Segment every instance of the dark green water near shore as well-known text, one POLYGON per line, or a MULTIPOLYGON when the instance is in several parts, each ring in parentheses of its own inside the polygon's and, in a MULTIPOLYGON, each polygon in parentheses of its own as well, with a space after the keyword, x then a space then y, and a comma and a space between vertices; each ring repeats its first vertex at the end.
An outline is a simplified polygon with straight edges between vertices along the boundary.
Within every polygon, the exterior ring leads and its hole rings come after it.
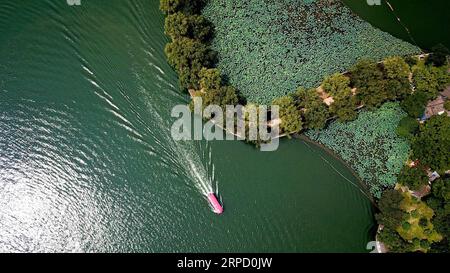
POLYGON ((388 0, 395 12, 395 15, 389 7, 386 0, 381 0, 381 5, 368 5, 366 0, 343 0, 344 3, 362 18, 376 27, 410 43, 415 44, 424 49, 430 49, 434 46, 440 43, 450 49, 450 37, 448 28, 450 24, 450 17, 448 13, 450 10, 450 1, 446 0, 388 0), (397 17, 401 19, 402 25, 398 22, 397 17), (406 26, 408 31, 404 30, 406 26))
POLYGON ((365 248, 371 237, 374 223, 371 204, 358 185, 358 181, 344 165, 317 147, 298 140, 283 141, 278 152, 262 153, 240 142, 174 142, 170 135, 170 111, 174 105, 187 103, 188 98, 178 90, 176 75, 166 63, 162 49, 167 41, 163 33, 163 18, 158 9, 158 0, 113 1, 83 1, 79 7, 68 6, 65 0, 19 1, 0 0, 0 251, 31 252, 160 252, 205 251, 306 252, 368 252, 365 248), (206 188, 217 188, 225 206, 225 214, 219 217, 213 214, 204 198, 206 188))

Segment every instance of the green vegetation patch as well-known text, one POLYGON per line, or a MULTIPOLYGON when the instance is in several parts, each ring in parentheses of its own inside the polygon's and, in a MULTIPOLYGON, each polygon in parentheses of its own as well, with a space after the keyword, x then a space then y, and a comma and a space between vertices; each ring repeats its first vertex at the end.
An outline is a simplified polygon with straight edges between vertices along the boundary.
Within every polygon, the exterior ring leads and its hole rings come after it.
POLYGON ((326 75, 345 71, 359 59, 368 58, 379 60, 392 55, 405 55, 420 52, 417 48, 373 27, 356 16, 338 0, 210 0, 202 13, 215 25, 215 36, 212 46, 219 54, 219 62, 218 66, 236 88, 251 102, 266 104, 277 98, 293 92, 300 86, 307 88, 317 87, 326 75))
POLYGON ((383 189, 394 186, 398 175, 408 157, 410 148, 408 142, 398 136, 395 131, 400 120, 407 115, 401 109, 398 103, 390 102, 385 104, 376 111, 362 111, 359 116, 355 121, 344 123, 337 121, 330 124, 326 129, 318 131, 311 130, 306 132, 306 135, 313 140, 319 142, 332 150, 351 166, 362 180, 368 185, 371 192, 375 197, 379 198, 383 189))

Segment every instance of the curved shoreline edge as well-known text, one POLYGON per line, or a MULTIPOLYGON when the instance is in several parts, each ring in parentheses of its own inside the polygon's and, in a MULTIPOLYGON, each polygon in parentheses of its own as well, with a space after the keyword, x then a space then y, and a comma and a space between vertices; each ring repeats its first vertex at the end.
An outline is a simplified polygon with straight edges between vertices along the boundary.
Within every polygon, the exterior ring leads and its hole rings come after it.
POLYGON ((345 166, 358 181, 358 183, 361 188, 361 189, 368 198, 372 204, 375 208, 379 208, 378 207, 374 198, 370 192, 368 186, 360 177, 349 163, 347 162, 331 149, 328 147, 319 142, 317 142, 311 139, 305 135, 303 134, 295 134, 294 133, 293 138, 300 140, 313 145, 319 148, 327 154, 331 156, 345 166))

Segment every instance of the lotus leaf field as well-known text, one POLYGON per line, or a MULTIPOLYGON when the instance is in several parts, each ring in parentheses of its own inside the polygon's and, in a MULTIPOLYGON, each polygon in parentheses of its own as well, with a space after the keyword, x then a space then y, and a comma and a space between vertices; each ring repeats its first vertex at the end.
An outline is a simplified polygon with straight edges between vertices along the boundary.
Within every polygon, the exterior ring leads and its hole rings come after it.
POLYGON ((373 111, 364 110, 360 112, 358 119, 352 122, 343 123, 336 121, 330 124, 326 129, 318 131, 309 131, 305 133, 309 138, 322 144, 332 150, 345 161, 352 166, 358 175, 369 187, 371 193, 377 198, 379 198, 383 189, 394 186, 396 182, 396 178, 408 157, 410 149, 408 142, 398 136, 395 132, 397 126, 400 120, 406 115, 400 107, 398 103, 390 102, 385 104, 377 110, 373 111))
POLYGON ((294 92, 300 86, 308 88, 317 87, 326 75, 344 71, 362 58, 369 58, 379 60, 394 55, 406 55, 421 52, 418 48, 377 29, 355 15, 343 4, 337 0, 210 0, 202 13, 215 25, 215 37, 211 45, 219 54, 218 66, 229 81, 249 102, 268 104, 274 99, 294 92))

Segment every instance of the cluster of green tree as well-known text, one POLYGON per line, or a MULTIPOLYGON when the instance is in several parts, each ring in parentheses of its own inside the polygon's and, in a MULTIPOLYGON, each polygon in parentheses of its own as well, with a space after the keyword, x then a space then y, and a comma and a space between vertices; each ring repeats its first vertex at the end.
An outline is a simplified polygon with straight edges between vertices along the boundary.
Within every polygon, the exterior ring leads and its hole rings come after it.
POLYGON ((447 109, 445 110, 450 111, 450 100, 446 101, 444 105, 444 109, 447 109))
POLYGON ((408 166, 404 166, 396 180, 403 185, 407 186, 410 190, 416 191, 421 190, 422 187, 428 185, 429 179, 429 178, 426 171, 421 165, 413 167, 408 166))
POLYGON ((403 239, 400 235, 396 230, 401 224, 406 217, 406 212, 401 209, 400 205, 404 198, 401 192, 393 189, 389 189, 384 192, 378 203, 378 207, 381 213, 376 214, 376 219, 379 224, 382 225, 382 229, 379 233, 377 239, 383 243, 387 247, 389 252, 402 253, 409 252, 413 251, 413 244, 403 239))
POLYGON ((285 111, 282 116, 283 123, 282 126, 285 132, 298 132, 304 129, 320 129, 325 127, 327 121, 331 116, 335 116, 342 122, 351 121, 357 119, 357 109, 359 105, 364 105, 370 108, 380 107, 384 102, 391 100, 403 99, 411 93, 411 87, 409 82, 410 68, 403 58, 399 57, 392 57, 387 59, 381 64, 367 60, 363 60, 359 62, 350 69, 349 76, 338 73, 332 75, 325 78, 321 86, 323 90, 333 97, 334 101, 329 108, 319 96, 315 89, 305 89, 301 87, 294 94, 277 99, 273 103, 282 103, 281 108, 287 107, 298 111, 285 111), (356 94, 354 93, 352 88, 356 88, 356 94))
POLYGON ((368 60, 361 61, 350 69, 352 86, 357 88, 357 95, 358 103, 364 105, 369 108, 377 108, 387 101, 401 100, 411 93, 411 87, 409 81, 410 67, 402 57, 392 57, 385 59, 382 63, 378 63, 368 60))
POLYGON ((409 116, 408 116, 400 120, 400 121, 396 130, 397 135, 411 142, 413 141, 414 137, 419 131, 419 124, 418 120, 413 118, 409 116))
POLYGON ((328 107, 319 96, 315 89, 306 89, 300 86, 296 92, 290 95, 275 99, 271 104, 280 106, 280 116, 281 122, 280 126, 281 132, 289 134, 297 133, 305 129, 321 129, 325 127, 330 115, 330 111, 328 107))
POLYGON ((413 160, 419 160, 422 165, 433 170, 444 172, 450 169, 450 157, 448 156, 450 152, 450 117, 444 115, 432 116, 428 121, 421 125, 415 118, 407 117, 401 120, 397 128, 397 134, 406 139, 411 143, 412 153, 413 160))
POLYGON ((167 15, 175 13, 179 11, 180 11, 187 14, 199 14, 206 3, 206 0, 160 0, 160 9, 167 15))
POLYGON ((301 110, 301 114, 304 125, 304 128, 311 129, 321 129, 325 127, 326 123, 330 116, 330 113, 328 107, 319 96, 315 89, 306 89, 300 87, 292 96, 296 107, 301 110))
POLYGON ((427 252, 432 250, 432 246, 441 244, 445 239, 441 232, 432 220, 435 215, 434 210, 424 202, 414 197, 410 194, 406 192, 402 192, 401 189, 391 189, 385 191, 379 201, 379 205, 380 213, 376 214, 376 218, 379 224, 383 226, 382 230, 378 233, 378 240, 384 243, 390 252, 402 253, 409 252, 427 252))
POLYGON ((438 115, 431 118, 422 125, 421 125, 418 133, 414 138, 411 145, 412 151, 412 157, 419 160, 421 164, 439 172, 444 172, 450 169, 450 159, 449 155, 450 151, 450 117, 443 115, 438 115))
POLYGON ((220 72, 217 68, 202 68, 199 73, 199 90, 193 93, 194 96, 201 97, 203 101, 203 109, 209 105, 217 105, 225 109, 227 105, 236 105, 239 101, 235 88, 231 86, 222 83, 222 78, 220 72))
POLYGON ((357 118, 357 114, 356 109, 358 106, 358 101, 350 87, 350 78, 344 75, 337 73, 325 78, 322 84, 324 91, 333 96, 334 101, 330 108, 330 112, 334 115, 338 117, 341 122, 351 121, 357 118))
POLYGON ((447 58, 450 54, 450 52, 448 48, 447 48, 442 44, 438 44, 431 49, 431 53, 432 53, 427 59, 426 64, 428 65, 432 65, 438 67, 444 66, 447 62, 447 58))
POLYGON ((431 252, 450 252, 450 185, 450 176, 447 175, 433 182, 431 195, 428 196, 425 201, 429 207, 433 209, 435 213, 435 215, 432 221, 434 225, 436 230, 443 236, 443 240, 441 242, 433 243, 431 246, 431 252))
POLYGON ((331 112, 335 115, 342 121, 350 121, 356 118, 357 114, 355 109, 359 105, 363 105, 369 108, 379 108, 384 102, 397 100, 401 101, 402 108, 407 112, 410 117, 416 118, 423 115, 427 102, 437 97, 438 93, 450 84, 450 77, 447 72, 447 66, 440 62, 435 60, 429 61, 430 58, 437 58, 438 54, 433 54, 425 61, 420 61, 414 57, 409 57, 405 60, 404 58, 396 56, 388 58, 380 63, 368 60, 362 60, 353 66, 349 71, 348 76, 340 74, 334 74, 326 78, 322 84, 322 88, 333 97, 335 101, 331 107, 331 112), (355 95, 351 90, 355 87, 355 95), (412 84, 415 88, 413 93, 412 84), (433 65, 438 63, 439 67, 433 65))
POLYGON ((450 78, 446 70, 447 66, 437 67, 430 65, 425 65, 425 61, 420 61, 414 57, 407 58, 408 62, 402 57, 395 56, 386 59, 380 63, 369 60, 362 60, 355 64, 346 75, 337 73, 325 78, 321 86, 325 92, 333 97, 334 101, 329 108, 322 102, 315 89, 306 90, 300 87, 295 94, 274 100, 274 103, 282 103, 293 109, 295 104, 298 111, 289 111, 283 114, 295 115, 301 113, 297 118, 284 115, 284 129, 290 129, 294 132, 298 132, 304 129, 320 129, 326 126, 326 121, 332 116, 336 116, 342 122, 348 122, 356 119, 358 115, 357 109, 363 105, 371 109, 378 108, 387 101, 401 101, 402 108, 406 111, 411 118, 405 118, 401 123, 397 133, 408 139, 418 130, 418 123, 413 119, 422 115, 428 101, 436 97, 438 93, 450 84, 450 78), (413 84, 416 88, 413 93, 413 84), (292 102, 288 97, 294 98, 292 102), (413 64, 412 69, 409 63, 413 64))
POLYGON ((322 88, 333 97, 334 101, 330 110, 341 122, 356 120, 358 106, 363 105, 371 109, 380 107, 384 103, 388 101, 401 100, 411 94, 411 86, 409 80, 409 76, 411 72, 410 67, 406 61, 400 57, 390 57, 379 63, 369 60, 362 60, 355 64, 349 71, 348 75, 336 74, 326 77, 322 84, 322 88))
POLYGON ((450 179, 446 171, 450 169, 450 117, 443 115, 433 117, 420 126, 415 119, 408 117, 401 121, 396 133, 410 139, 412 151, 412 158, 420 160, 419 166, 413 167, 405 166, 401 171, 397 180, 399 184, 406 186, 411 190, 417 191, 428 184, 429 179, 426 172, 427 169, 435 170, 443 176, 433 182, 431 194, 425 198, 426 207, 422 204, 423 202, 410 197, 414 201, 410 204, 421 204, 422 212, 428 215, 427 219, 420 218, 418 222, 410 220, 419 216, 411 214, 407 208, 405 215, 404 196, 396 190, 386 190, 379 202, 380 213, 376 217, 379 224, 385 227, 379 234, 379 240, 386 244, 392 252, 430 251, 435 252, 448 252, 450 235, 450 179), (427 207, 432 209, 433 213, 427 212, 427 207), (442 241, 437 239, 442 237, 442 241), (415 223, 419 225, 412 226, 415 223), (412 238, 416 236, 421 238, 412 238))
POLYGON ((214 68, 216 60, 216 53, 210 49, 209 43, 213 35, 213 25, 199 13, 205 4, 205 0, 160 0, 160 9, 166 14, 165 25, 165 33, 171 38, 171 42, 166 45, 165 51, 168 61, 176 70, 179 76, 180 88, 192 90, 194 95, 202 97, 204 107, 211 104, 223 106, 228 105, 234 105, 238 103, 238 98, 236 89, 231 86, 224 84, 219 70, 214 68))
MULTIPOLYGON (((435 62, 431 62, 427 65, 428 61, 421 61, 412 67, 412 78, 415 88, 413 93, 409 95, 402 101, 401 105, 404 111, 412 118, 418 118, 422 116, 428 101, 435 99, 441 91, 445 89, 450 83, 450 77, 447 71, 447 66, 436 67, 431 65, 435 62)), ((427 60, 433 56, 432 54, 427 60)))

